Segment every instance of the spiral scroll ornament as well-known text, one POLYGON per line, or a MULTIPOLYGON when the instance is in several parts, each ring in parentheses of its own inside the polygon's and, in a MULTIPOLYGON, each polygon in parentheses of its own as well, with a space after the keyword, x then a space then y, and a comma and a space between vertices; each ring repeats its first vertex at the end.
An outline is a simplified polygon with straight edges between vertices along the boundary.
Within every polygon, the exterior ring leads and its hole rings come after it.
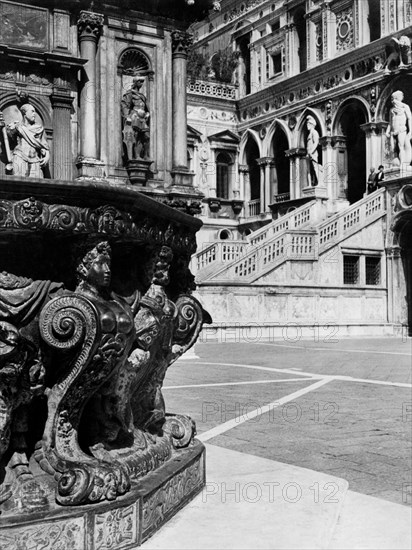
POLYGON ((85 339, 96 335, 97 329, 97 313, 95 307, 86 299, 78 295, 69 294, 57 297, 49 302, 41 312, 39 321, 40 329, 40 333, 44 341, 52 348, 63 350, 70 350, 81 344, 85 343, 85 339))
POLYGON ((198 333, 201 329, 203 320, 201 304, 192 297, 188 295, 183 295, 177 300, 176 305, 178 310, 177 321, 176 319, 177 325, 175 328, 173 342, 183 345, 190 345, 189 342, 193 340, 193 336, 198 333))

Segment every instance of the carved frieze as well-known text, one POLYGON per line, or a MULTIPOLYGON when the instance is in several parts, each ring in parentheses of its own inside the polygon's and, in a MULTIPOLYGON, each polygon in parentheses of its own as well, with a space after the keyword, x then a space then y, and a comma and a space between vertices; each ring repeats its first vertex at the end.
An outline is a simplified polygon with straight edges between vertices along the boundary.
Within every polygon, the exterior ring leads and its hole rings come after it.
MULTIPOLYGON (((0 229, 15 230, 37 230, 61 233, 82 234, 99 234, 113 237, 119 236, 153 244, 166 244, 172 248, 184 250, 189 253, 195 250, 195 235, 185 234, 178 227, 171 223, 165 223, 144 217, 137 220, 129 213, 121 211, 110 205, 104 205, 94 209, 65 205, 50 205, 31 197, 20 201, 0 200, 0 229)), ((190 204, 186 202, 179 206, 187 212, 198 213, 198 208, 196 202, 190 204)))

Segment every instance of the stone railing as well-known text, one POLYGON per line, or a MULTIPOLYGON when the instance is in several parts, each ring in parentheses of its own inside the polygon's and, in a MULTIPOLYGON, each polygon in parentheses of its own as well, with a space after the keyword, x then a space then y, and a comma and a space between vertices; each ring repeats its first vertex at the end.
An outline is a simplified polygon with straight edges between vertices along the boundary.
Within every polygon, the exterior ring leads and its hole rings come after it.
POLYGON ((315 222, 315 209, 316 201, 312 201, 304 205, 261 228, 249 236, 249 241, 252 246, 256 246, 260 242, 273 236, 281 231, 291 229, 297 229, 302 227, 309 223, 315 222))
POLYGON ((222 83, 198 80, 188 80, 187 87, 187 92, 190 93, 219 98, 235 100, 237 99, 237 86, 222 83))
POLYGON ((248 243, 244 241, 226 241, 218 241, 207 246, 196 254, 196 264, 195 268, 199 271, 216 262, 228 263, 237 260, 243 253, 248 243))
POLYGON ((262 247, 257 248, 254 252, 236 263, 226 274, 227 277, 237 279, 237 278, 246 279, 250 282, 254 279, 261 276, 267 271, 288 260, 315 260, 317 256, 316 253, 316 232, 313 230, 295 232, 289 231, 275 236, 262 247))
POLYGON ((323 252, 354 233, 367 224, 382 216, 386 213, 385 196, 385 189, 383 188, 362 199, 348 209, 333 216, 318 226, 319 242, 319 251, 323 252))

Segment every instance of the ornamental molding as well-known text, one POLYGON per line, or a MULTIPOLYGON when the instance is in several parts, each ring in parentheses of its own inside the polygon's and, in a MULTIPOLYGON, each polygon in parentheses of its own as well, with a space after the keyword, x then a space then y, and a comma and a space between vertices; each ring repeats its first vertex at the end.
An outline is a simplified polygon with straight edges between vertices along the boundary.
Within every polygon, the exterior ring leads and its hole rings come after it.
MULTIPOLYGON (((173 223, 151 217, 138 217, 109 205, 103 205, 96 208, 86 208, 61 204, 47 204, 32 196, 22 200, 0 200, 0 233, 10 233, 40 231, 45 233, 75 235, 92 235, 98 237, 112 238, 146 243, 152 245, 166 245, 173 249, 190 253, 194 253, 196 246, 194 234, 190 233, 185 229, 173 223)), ((193 205, 194 210, 198 205, 193 205)))

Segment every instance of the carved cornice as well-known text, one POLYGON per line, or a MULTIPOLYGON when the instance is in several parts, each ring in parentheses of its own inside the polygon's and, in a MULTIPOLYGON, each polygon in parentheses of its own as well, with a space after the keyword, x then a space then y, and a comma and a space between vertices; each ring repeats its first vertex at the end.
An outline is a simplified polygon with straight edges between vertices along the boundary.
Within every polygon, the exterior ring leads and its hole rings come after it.
POLYGON ((129 213, 106 204, 95 208, 87 208, 62 204, 47 204, 32 196, 22 200, 0 200, 0 233, 19 233, 23 231, 73 235, 84 235, 133 241, 146 243, 152 245, 167 245, 173 249, 192 253, 197 249, 194 234, 187 231, 171 222, 151 217, 136 217, 129 213))
POLYGON ((171 33, 172 43, 172 55, 175 57, 188 57, 189 50, 193 43, 193 35, 189 33, 181 31, 176 30, 171 33))
POLYGON ((102 14, 100 14, 88 11, 81 11, 77 23, 79 40, 88 39, 93 39, 97 41, 101 34, 103 27, 104 18, 102 14))

